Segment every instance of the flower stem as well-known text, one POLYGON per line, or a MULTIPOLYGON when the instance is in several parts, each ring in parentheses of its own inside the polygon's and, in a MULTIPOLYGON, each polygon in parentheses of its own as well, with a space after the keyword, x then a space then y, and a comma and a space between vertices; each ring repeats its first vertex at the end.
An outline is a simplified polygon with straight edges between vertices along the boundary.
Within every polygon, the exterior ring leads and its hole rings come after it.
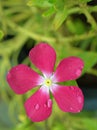
POLYGON ((45 128, 46 130, 50 130, 48 123, 48 120, 45 120, 45 128))

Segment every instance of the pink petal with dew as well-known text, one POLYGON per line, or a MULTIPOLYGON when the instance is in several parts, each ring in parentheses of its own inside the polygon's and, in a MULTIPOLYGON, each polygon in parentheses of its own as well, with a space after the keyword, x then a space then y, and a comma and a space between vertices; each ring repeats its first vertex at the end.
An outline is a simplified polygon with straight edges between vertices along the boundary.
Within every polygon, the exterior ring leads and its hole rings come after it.
POLYGON ((42 86, 35 94, 34 92, 34 96, 33 94, 25 103, 25 106, 26 112, 29 118, 34 122, 38 122, 42 121, 46 119, 51 115, 52 109, 52 101, 49 96, 49 94, 48 90, 49 92, 48 88, 46 88, 42 86))
POLYGON ((18 94, 22 94, 26 92, 36 86, 41 84, 43 80, 41 76, 39 75, 33 70, 27 66, 22 64, 19 65, 14 67, 8 72, 7 77, 7 81, 12 89, 13 89, 14 92, 18 94))
POLYGON ((58 66, 53 76, 53 81, 56 82, 61 82, 70 80, 74 80, 78 78, 81 74, 82 70, 84 66, 83 60, 77 57, 69 57, 64 59, 63 59, 58 66))
POLYGON ((43 74, 50 76, 52 74, 54 67, 54 66, 56 59, 56 54, 53 48, 48 44, 44 43, 41 43, 37 45, 33 48, 32 49, 29 54, 29 56, 33 64, 40 69, 43 74))
POLYGON ((80 88, 75 86, 65 86, 56 85, 52 86, 51 90, 56 101, 59 107, 62 111, 67 112, 76 113, 81 111, 83 107, 84 101, 84 97, 82 92, 80 88))

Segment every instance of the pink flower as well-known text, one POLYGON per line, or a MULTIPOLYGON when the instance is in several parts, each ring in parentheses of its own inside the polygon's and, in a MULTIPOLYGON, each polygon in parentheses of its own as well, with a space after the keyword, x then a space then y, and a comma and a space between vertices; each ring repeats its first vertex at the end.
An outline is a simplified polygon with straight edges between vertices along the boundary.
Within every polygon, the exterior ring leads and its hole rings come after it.
POLYGON ((12 68, 7 75, 7 80, 10 86, 16 94, 23 94, 28 91, 37 86, 41 86, 37 91, 37 92, 32 95, 32 96, 28 98, 24 105, 25 107, 26 112, 28 116, 33 122, 37 122, 42 121, 46 119, 51 115, 52 109, 52 100, 50 97, 50 92, 51 92, 59 107, 62 111, 67 112, 76 113, 81 111, 83 107, 84 99, 83 94, 79 87, 75 86, 63 86, 59 84, 58 83, 65 81, 74 80, 78 78, 81 74, 83 66, 84 66, 83 62, 80 58, 76 57, 70 57, 66 58, 61 61, 56 69, 56 71, 54 71, 54 67, 56 59, 56 54, 53 48, 48 44, 44 43, 41 43, 32 48, 29 54, 30 59, 35 66, 42 72, 42 75, 40 75, 36 72, 27 66, 22 64, 19 65, 12 68))

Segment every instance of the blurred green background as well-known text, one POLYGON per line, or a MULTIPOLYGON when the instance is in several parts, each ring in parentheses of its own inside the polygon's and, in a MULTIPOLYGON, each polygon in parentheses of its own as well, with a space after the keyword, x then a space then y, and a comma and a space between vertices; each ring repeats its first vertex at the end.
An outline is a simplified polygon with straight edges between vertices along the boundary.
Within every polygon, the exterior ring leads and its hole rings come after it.
MULTIPOLYGON (((97 0, 0 0, 0 130, 32 130, 30 129, 37 130, 97 130, 97 69, 97 0), (25 101, 35 90, 33 90, 23 95, 17 95, 11 90, 6 81, 6 75, 9 69, 16 65, 22 63, 30 66, 34 68, 30 61, 28 56, 29 50, 41 41, 46 42, 53 46, 56 51, 57 55, 57 65, 62 58, 70 56, 78 56, 84 60, 85 65, 82 76, 77 80, 78 85, 80 86, 85 96, 85 103, 84 108, 82 112, 77 114, 63 113, 58 107, 54 100, 53 112, 49 119, 43 122, 38 123, 34 123, 29 120, 26 115, 24 109, 23 105, 25 101)), ((64 84, 75 84, 76 82, 72 81, 64 84)))

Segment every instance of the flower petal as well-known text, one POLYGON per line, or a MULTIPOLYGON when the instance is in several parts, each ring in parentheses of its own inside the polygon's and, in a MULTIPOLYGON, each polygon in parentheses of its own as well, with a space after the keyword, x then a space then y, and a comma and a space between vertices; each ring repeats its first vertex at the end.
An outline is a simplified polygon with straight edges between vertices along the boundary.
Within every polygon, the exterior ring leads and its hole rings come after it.
POLYGON ((56 54, 53 48, 48 44, 44 43, 41 43, 37 45, 33 48, 32 49, 29 54, 31 60, 33 64, 41 70, 41 72, 47 76, 47 75, 50 76, 51 75, 53 71, 56 58, 56 54))
POLYGON ((81 74, 84 64, 82 60, 83 59, 81 59, 77 57, 70 57, 63 59, 58 66, 53 76, 53 81, 56 82, 61 82, 70 80, 74 80, 78 78, 81 74))
POLYGON ((61 110, 64 110, 62 111, 67 112, 76 113, 81 111, 83 107, 84 101, 84 97, 82 92, 80 88, 75 86, 63 86, 55 85, 51 87, 51 90, 57 103, 61 110))
POLYGON ((42 121, 46 119, 51 115, 52 109, 52 101, 49 97, 49 90, 48 90, 46 86, 46 88, 42 86, 39 90, 35 93, 26 101, 24 107, 25 105, 26 112, 29 118, 34 122, 38 122, 42 121))
POLYGON ((13 90, 14 92, 18 94, 22 94, 26 92, 36 86, 41 84, 42 80, 42 76, 38 75, 37 73, 27 66, 22 64, 19 65, 14 67, 8 72, 7 76, 7 80, 10 86, 13 90))

